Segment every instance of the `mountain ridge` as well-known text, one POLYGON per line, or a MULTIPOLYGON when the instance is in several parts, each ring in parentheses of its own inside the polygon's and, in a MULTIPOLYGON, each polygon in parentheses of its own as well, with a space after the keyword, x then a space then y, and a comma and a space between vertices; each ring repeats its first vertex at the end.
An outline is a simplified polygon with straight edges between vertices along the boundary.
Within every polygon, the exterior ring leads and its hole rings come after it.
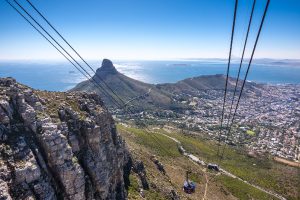
MULTIPOLYGON (((142 98, 135 102, 137 110, 158 109, 176 109, 182 106, 175 102, 173 100, 174 93, 178 93, 183 92, 191 94, 198 90, 224 90, 226 76, 221 74, 211 75, 206 75, 185 79, 174 83, 152 84, 136 80, 125 75, 117 71, 112 62, 108 59, 104 59, 100 68, 98 68, 93 78, 95 80, 107 90, 111 95, 115 97, 103 83, 103 80, 124 102, 127 102, 142 95, 142 98)), ((69 91, 80 91, 95 92, 102 96, 106 105, 113 106, 111 99, 108 98, 88 80, 86 80, 78 84, 69 91)), ((228 90, 233 90, 234 88, 236 79, 229 77, 228 82, 228 90)), ((251 88, 258 86, 259 84, 247 82, 246 87, 251 88)), ((239 80, 239 87, 241 83, 239 80)))

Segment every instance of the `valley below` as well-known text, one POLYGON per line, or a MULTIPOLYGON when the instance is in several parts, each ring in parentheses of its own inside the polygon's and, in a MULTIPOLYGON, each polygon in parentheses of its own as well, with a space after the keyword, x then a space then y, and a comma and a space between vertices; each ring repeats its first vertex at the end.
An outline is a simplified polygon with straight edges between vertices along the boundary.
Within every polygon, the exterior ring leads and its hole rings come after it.
MULTIPOLYGON (((300 86, 295 84, 285 84, 277 85, 246 82, 244 91, 231 130, 228 134, 228 122, 231 118, 237 99, 232 100, 236 80, 229 76, 227 99, 223 125, 220 130, 220 121, 226 76, 220 75, 209 75, 185 79, 176 83, 164 84, 148 84, 130 78, 118 72, 110 60, 105 60, 93 78, 99 84, 103 84, 103 80, 109 85, 108 96, 88 81, 82 82, 68 92, 53 92, 33 89, 18 82, 12 78, 0 78, 0 92, 0 199, 84 199, 208 199, 263 199, 298 200, 300 180, 299 174, 300 102, 300 86), (183 185, 188 171, 190 180, 197 185, 194 193, 188 194, 183 191, 183 185), (219 171, 208 169, 209 163, 218 165, 219 171), (118 97, 116 103, 109 96, 118 97)), ((242 83, 240 79, 236 89, 238 94, 242 83)))
POLYGON ((300 85, 294 84, 276 84, 278 85, 256 83, 247 81, 236 112, 235 118, 232 124, 230 134, 228 131, 237 102, 242 82, 240 79, 238 83, 235 97, 233 100, 236 78, 229 77, 227 96, 224 112, 224 121, 220 132, 220 127, 222 112, 222 105, 224 98, 224 88, 226 77, 222 75, 208 75, 185 79, 176 83, 164 84, 159 84, 155 85, 141 82, 130 78, 117 71, 110 60, 104 60, 94 77, 101 85, 104 80, 118 96, 124 102, 119 101, 123 108, 118 107, 99 90, 94 85, 87 81, 80 83, 70 91, 92 91, 102 95, 104 101, 116 119, 120 121, 135 121, 140 125, 170 125, 188 131, 200 131, 207 134, 213 139, 222 141, 230 145, 246 147, 247 151, 253 156, 259 156, 264 154, 268 154, 299 163, 300 155, 300 121, 298 120, 300 116, 300 85))

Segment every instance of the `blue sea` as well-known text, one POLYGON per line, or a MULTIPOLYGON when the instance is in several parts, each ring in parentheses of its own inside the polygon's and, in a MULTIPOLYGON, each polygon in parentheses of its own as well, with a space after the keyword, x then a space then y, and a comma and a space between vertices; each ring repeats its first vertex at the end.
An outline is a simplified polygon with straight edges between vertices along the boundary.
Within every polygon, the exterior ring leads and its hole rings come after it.
MULTIPOLYGON (((196 61, 192 60, 184 61, 177 61, 115 61, 114 64, 118 71, 130 77, 144 82, 157 84, 158 83, 173 83, 183 79, 203 75, 226 74, 226 70, 227 66, 226 62, 217 61, 196 61)), ((18 81, 31 87, 37 89, 53 91, 65 91, 73 87, 78 83, 86 79, 85 77, 78 72, 72 65, 64 62, 52 62, 45 63, 45 61, 37 62, 7 62, 2 61, 0 64, 0 77, 14 77, 18 81)), ((248 80, 261 83, 280 84, 284 84, 288 83, 295 84, 300 84, 300 66, 257 64, 253 64, 251 67, 248 80)), ((238 68, 238 64, 232 64, 230 72, 230 76, 236 77, 238 68)), ((92 61, 90 63, 93 68, 96 69, 101 66, 101 61, 92 61)), ((244 76, 245 70, 242 70, 242 77, 244 76)), ((242 67, 245 69, 246 65, 242 67)))

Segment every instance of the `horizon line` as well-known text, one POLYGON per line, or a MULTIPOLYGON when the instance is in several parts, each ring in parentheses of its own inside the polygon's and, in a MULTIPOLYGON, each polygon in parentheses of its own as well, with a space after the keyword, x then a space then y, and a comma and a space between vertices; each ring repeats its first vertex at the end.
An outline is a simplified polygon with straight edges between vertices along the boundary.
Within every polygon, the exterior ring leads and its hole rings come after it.
MULTIPOLYGON (((196 58, 109 58, 103 57, 105 58, 90 58, 86 60, 95 61, 101 61, 104 59, 108 59, 114 61, 163 61, 193 61, 212 60, 228 60, 228 58, 223 58, 219 57, 213 58, 208 58, 202 57, 196 58)), ((21 61, 30 62, 37 62, 35 61, 42 62, 69 62, 63 58, 59 59, 43 59, 45 58, 39 59, 32 59, 28 58, 12 59, 0 58, 0 62, 23 62, 21 61)), ((300 58, 274 58, 263 57, 259 58, 253 58, 253 61, 258 60, 262 60, 285 61, 283 60, 290 61, 299 61, 300 63, 300 58)), ((234 61, 241 59, 238 57, 234 57, 230 59, 234 61)), ((245 61, 249 60, 249 58, 244 58, 245 61)))

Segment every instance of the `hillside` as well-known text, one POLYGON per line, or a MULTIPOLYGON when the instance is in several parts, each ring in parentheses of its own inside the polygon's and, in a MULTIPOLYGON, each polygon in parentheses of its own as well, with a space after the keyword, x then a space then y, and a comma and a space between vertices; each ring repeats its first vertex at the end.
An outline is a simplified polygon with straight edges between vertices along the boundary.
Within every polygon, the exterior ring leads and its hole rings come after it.
MULTIPOLYGON (((290 161, 297 165, 299 158, 299 146, 297 145, 299 129, 299 108, 299 86, 290 84, 283 85, 261 84, 247 81, 244 90, 231 134, 228 138, 225 131, 218 136, 226 76, 220 75, 200 76, 183 80, 176 83, 170 83, 153 85, 139 82, 122 75, 113 67, 113 76, 122 77, 123 82, 127 81, 149 87, 156 93, 170 99, 169 104, 163 104, 157 99, 152 97, 150 102, 147 96, 134 102, 145 112, 137 113, 138 120, 133 117, 118 115, 117 119, 126 125, 119 127, 120 132, 127 142, 134 159, 143 161, 143 166, 149 174, 148 179, 154 186, 141 193, 148 198, 153 198, 152 194, 157 199, 171 198, 176 199, 172 191, 176 191, 176 195, 183 199, 215 199, 298 199, 299 195, 297 188, 299 184, 298 171, 297 167, 292 167, 277 163, 276 156, 282 158, 286 163, 290 161), (227 155, 221 165, 225 171, 217 176, 202 167, 194 168, 195 164, 178 153, 177 143, 161 135, 161 132, 180 141, 186 150, 194 155, 198 156, 207 162, 218 163, 219 159, 216 155, 217 141, 220 137, 222 142, 228 144, 226 152, 227 155), (184 172, 190 168, 195 172, 193 179, 202 188, 193 195, 189 196, 180 191, 184 177, 184 172), (153 156, 165 165, 166 174, 160 174, 153 162, 153 156), (153 126, 156 131, 150 131, 142 128, 140 121, 153 126), (164 130, 157 131, 159 127, 168 127, 175 127, 181 130, 168 132, 164 130), (204 189, 208 186, 212 192, 205 194, 204 189), (196 134, 189 135, 184 132, 195 131, 196 134), (205 177, 210 177, 213 181, 207 182, 205 177)), ((130 175, 131 182, 138 182, 133 186, 129 186, 129 198, 138 199, 143 185, 140 180, 140 173, 130 175)), ((229 112, 231 100, 235 84, 235 79, 229 76, 227 103, 225 109, 229 112)), ((121 83, 117 86, 112 80, 111 86, 126 94, 130 92, 121 83)), ((110 77, 104 64, 96 71, 105 78, 110 77)), ((137 96, 142 95, 145 90, 141 93, 136 92, 137 96)), ((137 87, 131 87, 135 92, 137 87)), ((91 86, 92 90, 97 88, 91 86)))
MULTIPOLYGON (((197 77, 189 78, 183 80, 176 83, 157 84, 159 85, 156 86, 162 90, 163 90, 175 93, 180 93, 184 92, 188 94, 200 90, 219 90, 223 91, 225 86, 226 76, 218 74, 216 75, 205 75, 197 77)), ((235 90, 234 89, 236 79, 229 77, 228 85, 227 86, 229 91, 235 90)), ((259 86, 257 84, 249 82, 247 82, 246 87, 247 90, 251 88, 254 89, 259 86)), ((242 82, 240 79, 238 87, 239 86, 240 88, 242 82)))
POLYGON ((254 200, 286 199, 291 200, 299 199, 298 186, 300 182, 297 168, 275 162, 268 156, 253 157, 248 155, 243 149, 229 146, 227 146, 226 155, 223 160, 220 161, 217 155, 217 142, 213 141, 205 134, 200 132, 196 134, 183 134, 178 130, 166 126, 163 128, 154 127, 147 129, 140 129, 128 124, 120 124, 118 127, 119 132, 126 141, 132 155, 133 159, 141 161, 145 169, 143 179, 147 181, 149 188, 144 190, 139 173, 130 173, 131 184, 129 187, 128 195, 129 199, 141 199, 141 193, 147 199, 213 199, 211 200, 220 199, 229 200, 233 199, 254 200), (224 171, 216 172, 196 162, 179 152, 177 140, 180 142, 187 153, 191 153, 202 160, 206 163, 219 163, 224 171), (185 179, 185 175, 186 171, 191 171, 190 179, 196 183, 196 192, 192 194, 187 194, 182 191, 182 185, 185 179), (163 166, 163 170, 158 166, 163 166))
POLYGON ((178 141, 186 150, 206 162, 218 163, 216 152, 217 144, 210 136, 200 131, 196 135, 183 133, 176 129, 171 129, 167 125, 162 128, 154 127, 150 129, 141 129, 130 123, 116 126, 111 116, 100 97, 96 93, 74 92, 51 92, 35 90, 21 84, 10 78, 1 78, 0 84, 0 199, 146 199, 226 199, 230 200, 239 199, 277 199, 276 194, 281 199, 298 199, 297 187, 299 183, 297 168, 274 162, 271 157, 265 156, 256 157, 250 156, 243 148, 228 146, 226 155, 221 164, 222 169, 228 171, 218 173, 190 159, 179 151, 178 141), (187 194, 182 191, 186 171, 191 171, 190 179, 196 183, 196 192, 192 194, 187 194))
MULTIPOLYGON (((101 82, 104 80, 106 84, 110 86, 113 91, 121 97, 124 102, 126 102, 136 97, 146 94, 148 94, 146 98, 142 99, 139 103, 139 105, 145 105, 149 108, 162 107, 167 107, 172 102, 169 96, 163 93, 158 89, 154 85, 141 82, 128 77, 118 72, 110 60, 104 59, 100 68, 96 70, 96 75, 93 76, 96 81, 103 87, 113 96, 112 92, 101 82), (149 94, 149 89, 151 91, 149 94), (101 79, 100 81, 99 76, 101 79)), ((101 96, 102 96, 104 101, 107 105, 112 106, 112 101, 104 95, 102 91, 100 91, 94 84, 87 80, 78 84, 75 88, 74 88, 69 91, 80 91, 95 92, 101 96)))
MULTIPOLYGON (((142 96, 144 98, 138 98, 138 100, 131 102, 136 106, 134 108, 138 110, 146 110, 150 109, 153 110, 166 109, 175 110, 182 109, 182 105, 178 104, 178 102, 174 101, 174 95, 182 93, 191 94, 199 90, 224 90, 224 88, 226 77, 222 75, 213 75, 201 76, 193 78, 189 78, 176 83, 156 84, 150 84, 135 80, 124 75, 117 71, 110 60, 104 59, 101 67, 97 69, 96 74, 92 77, 113 96, 114 96, 108 88, 103 84, 102 80, 104 80, 106 84, 110 86, 125 103, 134 98, 142 96)), ((80 83, 69 91, 78 91, 95 92, 103 96, 103 99, 106 104, 112 106, 112 100, 107 98, 94 84, 87 80, 80 83)), ((233 91, 235 83, 235 79, 230 77, 228 84, 228 89, 233 91)), ((251 88, 255 90, 258 84, 247 82, 246 86, 247 90, 251 88)))

